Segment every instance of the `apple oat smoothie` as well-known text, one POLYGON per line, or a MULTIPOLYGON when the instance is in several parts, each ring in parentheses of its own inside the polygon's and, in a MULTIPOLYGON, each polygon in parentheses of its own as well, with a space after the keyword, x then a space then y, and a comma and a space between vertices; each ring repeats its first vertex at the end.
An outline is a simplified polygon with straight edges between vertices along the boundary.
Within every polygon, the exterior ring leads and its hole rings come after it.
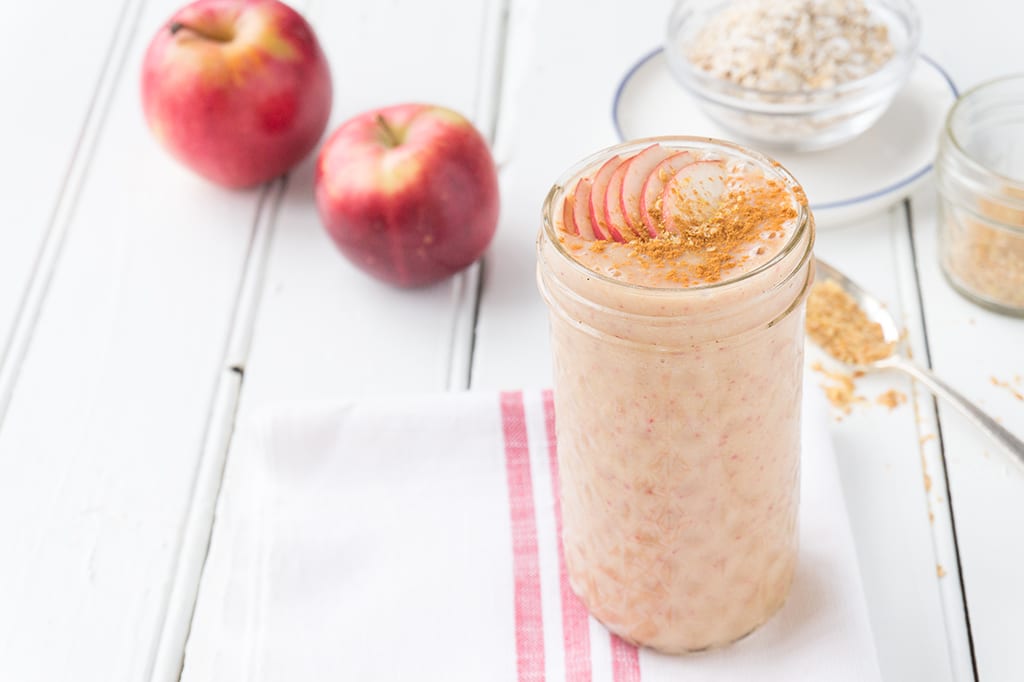
POLYGON ((538 283, 550 309, 565 556, 573 588, 600 622, 629 641, 675 653, 733 642, 767 620, 785 601, 796 564, 804 305, 812 273, 813 221, 801 189, 789 173, 766 158, 731 144, 698 138, 661 138, 621 145, 596 154, 568 173, 548 194, 538 246, 538 283))

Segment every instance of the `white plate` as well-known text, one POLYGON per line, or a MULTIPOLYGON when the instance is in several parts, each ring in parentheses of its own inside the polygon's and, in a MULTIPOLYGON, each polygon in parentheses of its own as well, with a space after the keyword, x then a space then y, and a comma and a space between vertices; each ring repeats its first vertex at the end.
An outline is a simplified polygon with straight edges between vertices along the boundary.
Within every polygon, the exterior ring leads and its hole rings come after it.
MULTIPOLYGON (((922 56, 915 65, 907 84, 896 96, 890 108, 872 128, 853 140, 835 148, 811 152, 767 152, 791 171, 804 187, 819 227, 848 223, 883 210, 909 194, 929 173, 947 112, 958 95, 955 85, 943 69, 931 59, 922 56)), ((702 112, 692 96, 679 85, 670 72, 663 51, 659 48, 645 56, 627 72, 616 92, 613 104, 613 121, 621 140, 662 135, 693 135, 729 139, 729 135, 702 112)))

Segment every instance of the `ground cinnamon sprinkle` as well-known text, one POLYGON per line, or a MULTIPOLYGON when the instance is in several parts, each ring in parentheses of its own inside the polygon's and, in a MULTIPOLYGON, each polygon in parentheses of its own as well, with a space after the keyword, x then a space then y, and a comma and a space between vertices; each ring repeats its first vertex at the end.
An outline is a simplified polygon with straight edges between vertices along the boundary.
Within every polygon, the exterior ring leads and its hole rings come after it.
POLYGON ((877 404, 884 406, 892 410, 898 406, 907 402, 907 396, 901 392, 895 389, 891 389, 879 395, 876 400, 877 404))
POLYGON ((981 221, 962 216, 960 211, 949 210, 944 222, 943 263, 949 274, 965 288, 985 300, 1019 310, 1024 308, 1024 218, 1024 212, 1015 206, 1022 196, 1011 188, 1005 188, 1014 204, 984 199, 979 200, 978 210, 987 220, 981 221))
POLYGON ((822 385, 826 397, 833 406, 846 414, 851 414, 854 404, 862 404, 868 401, 855 393, 855 379, 863 375, 862 373, 848 374, 841 372, 832 372, 825 369, 821 363, 816 362, 811 365, 811 369, 821 374, 827 379, 828 383, 822 385))
POLYGON ((894 344, 884 340, 881 326, 871 321, 853 298, 834 281, 826 280, 812 286, 807 305, 806 330, 812 340, 837 360, 851 364, 866 364, 888 357, 892 354, 894 344))
POLYGON ((643 235, 629 242, 632 256, 651 266, 666 269, 666 279, 688 286, 696 282, 714 283, 721 280, 727 272, 745 263, 749 256, 744 253, 762 240, 765 232, 783 232, 786 224, 798 216, 793 191, 780 182, 766 178, 761 182, 729 187, 713 204, 693 189, 693 196, 677 196, 678 201, 688 209, 684 215, 666 216, 659 205, 649 212, 658 228, 658 237, 643 235))
POLYGON ((1013 397, 1020 401, 1024 401, 1024 394, 1017 390, 1007 381, 1002 381, 993 376, 989 378, 993 386, 1004 388, 1010 392, 1013 397))

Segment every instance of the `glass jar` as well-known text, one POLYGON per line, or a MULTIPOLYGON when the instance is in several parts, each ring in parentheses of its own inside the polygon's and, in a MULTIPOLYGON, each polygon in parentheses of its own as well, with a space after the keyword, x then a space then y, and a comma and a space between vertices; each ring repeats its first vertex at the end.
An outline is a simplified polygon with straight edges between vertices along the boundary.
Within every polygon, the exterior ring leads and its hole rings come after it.
POLYGON ((950 111, 940 140, 936 169, 939 197, 939 250, 942 269, 952 286, 971 301, 998 312, 1024 316, 1024 75, 997 79, 981 85, 962 95, 950 111))
POLYGON ((766 621, 784 603, 796 566, 805 300, 813 275, 814 224, 799 186, 789 173, 763 156, 728 143, 701 138, 667 137, 626 143, 594 154, 567 172, 547 194, 538 242, 538 283, 549 308, 565 555, 571 584, 593 615, 624 639, 672 654, 733 642, 766 621), (635 153, 652 143, 751 162, 768 177, 780 181, 798 205, 797 216, 779 251, 761 266, 711 284, 668 288, 632 284, 584 267, 561 242, 558 224, 565 193, 575 178, 588 174, 614 155, 635 153))

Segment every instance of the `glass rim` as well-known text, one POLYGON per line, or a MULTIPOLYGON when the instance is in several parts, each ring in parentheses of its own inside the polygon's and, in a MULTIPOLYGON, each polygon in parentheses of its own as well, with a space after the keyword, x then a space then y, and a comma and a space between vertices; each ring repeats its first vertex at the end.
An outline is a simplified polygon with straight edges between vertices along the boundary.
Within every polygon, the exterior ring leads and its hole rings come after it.
POLYGON ((765 155, 735 143, 714 138, 694 136, 656 136, 630 140, 598 150, 573 165, 562 174, 548 192, 542 205, 542 231, 560 257, 576 270, 600 281, 649 295, 668 296, 717 290, 754 278, 782 262, 794 251, 805 235, 809 235, 804 253, 791 272, 787 272, 780 285, 790 279, 810 256, 815 240, 813 217, 806 199, 801 201, 794 189, 803 187, 785 167, 765 155), (627 282, 590 269, 572 256, 558 238, 557 229, 552 218, 558 196, 570 183, 587 169, 623 150, 645 147, 657 143, 671 143, 683 149, 722 149, 730 151, 733 155, 752 160, 783 181, 794 197, 798 212, 797 225, 781 249, 766 262, 750 270, 743 271, 734 277, 693 286, 658 287, 627 282))
MULTIPOLYGON (((963 145, 954 132, 954 125, 958 116, 963 112, 962 107, 968 102, 990 88, 1018 80, 1024 95, 1024 73, 1010 74, 987 80, 972 87, 959 96, 947 114, 943 129, 945 135, 950 142, 952 148, 959 160, 967 164, 972 170, 991 177, 1008 185, 1013 189, 1019 189, 1024 196, 1024 177, 1016 178, 1004 174, 993 169, 966 151, 963 145)), ((1007 199, 1014 203, 1024 204, 1024 198, 1004 197, 1001 193, 996 193, 992 196, 1007 199)))

